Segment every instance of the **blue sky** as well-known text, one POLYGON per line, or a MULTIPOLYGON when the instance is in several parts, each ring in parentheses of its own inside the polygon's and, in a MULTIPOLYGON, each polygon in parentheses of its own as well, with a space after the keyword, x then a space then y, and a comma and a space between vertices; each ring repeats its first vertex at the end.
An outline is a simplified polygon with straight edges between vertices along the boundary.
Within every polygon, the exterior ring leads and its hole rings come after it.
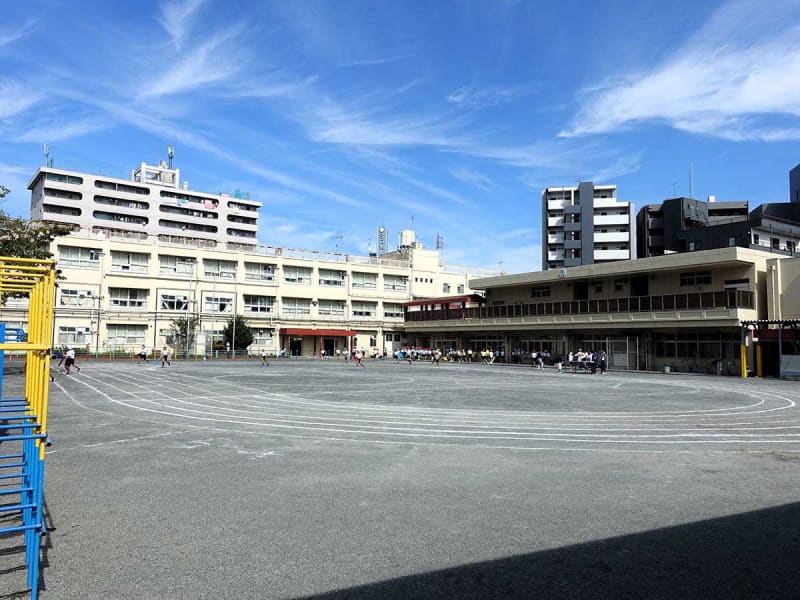
POLYGON ((375 248, 375 228, 386 225, 394 248, 399 230, 413 226, 425 247, 434 247, 437 233, 442 235, 444 262, 515 272, 540 270, 540 196, 543 188, 586 180, 617 184, 619 198, 640 206, 689 192, 689 169, 693 163, 695 197, 750 201, 750 206, 788 200, 788 170, 800 161, 800 0, 772 0, 719 2, 627 0, 587 1, 299 1, 172 0, 125 3, 84 0, 33 0, 6 4, 0 24, 0 182, 14 191, 1 207, 12 215, 29 216, 28 180, 42 162, 42 145, 47 142, 56 167, 122 176, 141 161, 165 160, 167 144, 175 145, 175 162, 192 188, 211 192, 243 190, 262 202, 260 239, 262 243, 363 253, 375 248))

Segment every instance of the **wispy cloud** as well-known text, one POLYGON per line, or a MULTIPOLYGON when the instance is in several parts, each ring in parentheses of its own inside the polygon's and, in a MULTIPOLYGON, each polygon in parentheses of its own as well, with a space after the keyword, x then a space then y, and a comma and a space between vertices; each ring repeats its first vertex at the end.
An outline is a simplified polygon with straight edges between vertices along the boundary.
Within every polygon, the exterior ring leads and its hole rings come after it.
POLYGON ((449 171, 454 178, 486 191, 497 186, 490 178, 476 171, 462 167, 458 167, 449 171))
POLYGON ((727 4, 717 11, 706 24, 669 58, 656 67, 625 75, 583 92, 580 109, 570 127, 560 133, 563 137, 612 132, 643 122, 663 122, 677 129, 734 140, 758 139, 768 141, 800 139, 800 129, 796 120, 800 115, 800 9, 800 3, 769 0, 754 3, 747 0, 738 0, 727 4), (773 121, 774 116, 793 119, 789 124, 773 121))
POLYGON ((338 66, 347 67, 359 67, 368 66, 385 65, 385 64, 397 62, 409 57, 411 55, 405 54, 399 54, 401 55, 379 58, 355 60, 342 63, 338 66))
POLYGON ((169 34, 176 49, 180 50, 192 24, 194 15, 204 3, 205 0, 172 0, 161 5, 161 15, 156 19, 169 34))
POLYGON ((106 129, 112 125, 107 119, 93 117, 80 120, 54 121, 48 124, 26 129, 23 133, 18 135, 13 138, 14 142, 24 142, 49 143, 67 140, 83 136, 98 131, 106 129))
POLYGON ((479 109, 506 103, 519 99, 529 92, 519 87, 504 87, 496 85, 486 86, 487 87, 464 86, 453 91, 446 97, 449 103, 468 108, 479 109))
POLYGON ((613 163, 593 173, 590 179, 596 183, 608 183, 619 177, 633 173, 638 172, 641 167, 641 152, 618 156, 613 163))
POLYGON ((31 19, 19 27, 11 28, 11 27, 0 29, 0 49, 4 46, 9 45, 23 38, 33 31, 38 23, 38 19, 31 19))
POLYGON ((0 79, 0 119, 10 117, 22 113, 40 101, 43 97, 41 93, 35 91, 16 81, 0 79))
POLYGON ((186 92, 205 86, 222 83, 234 79, 241 71, 244 64, 243 48, 239 44, 241 37, 242 27, 234 26, 213 35, 187 53, 170 68, 144 87, 141 98, 150 98, 186 92))

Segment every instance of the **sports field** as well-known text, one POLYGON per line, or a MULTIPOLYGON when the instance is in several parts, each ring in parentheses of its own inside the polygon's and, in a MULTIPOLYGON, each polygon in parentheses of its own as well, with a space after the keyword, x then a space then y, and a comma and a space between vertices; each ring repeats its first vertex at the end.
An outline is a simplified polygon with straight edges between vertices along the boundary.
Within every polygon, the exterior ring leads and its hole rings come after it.
MULTIPOLYGON (((42 599, 307 598, 453 598, 799 598, 800 587, 800 385, 796 382, 671 374, 565 374, 504 365, 366 362, 366 370, 337 360, 280 359, 262 367, 258 361, 174 361, 172 368, 123 362, 84 362, 80 374, 58 375, 51 385, 49 426, 52 442, 46 461, 45 494, 50 532, 44 544, 42 599)), ((23 591, 22 558, 9 540, 0 540, 0 599, 23 591)))

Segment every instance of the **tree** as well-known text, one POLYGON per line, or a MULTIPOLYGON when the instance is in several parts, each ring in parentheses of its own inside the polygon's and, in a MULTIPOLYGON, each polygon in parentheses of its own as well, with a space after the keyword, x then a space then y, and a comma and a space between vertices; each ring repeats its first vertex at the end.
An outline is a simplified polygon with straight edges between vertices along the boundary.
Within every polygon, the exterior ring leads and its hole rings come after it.
MULTIPOLYGON (((0 209, 0 256, 6 256, 20 258, 31 258, 48 259, 52 257, 50 250, 50 243, 57 237, 69 234, 73 230, 70 226, 26 220, 26 219, 11 217, 0 209)), ((0 185, 0 199, 6 196, 11 192, 7 187, 0 185)))
POLYGON ((174 319, 170 322, 172 339, 175 346, 176 353, 180 350, 188 357, 190 351, 194 346, 199 319, 197 316, 191 316, 189 317, 181 317, 174 319))
POLYGON ((244 317, 236 314, 233 318, 229 319, 227 324, 223 330, 223 338, 226 345, 237 351, 244 350, 252 344, 254 339, 253 334, 244 317), (233 336, 235 328, 235 345, 233 342, 233 336))

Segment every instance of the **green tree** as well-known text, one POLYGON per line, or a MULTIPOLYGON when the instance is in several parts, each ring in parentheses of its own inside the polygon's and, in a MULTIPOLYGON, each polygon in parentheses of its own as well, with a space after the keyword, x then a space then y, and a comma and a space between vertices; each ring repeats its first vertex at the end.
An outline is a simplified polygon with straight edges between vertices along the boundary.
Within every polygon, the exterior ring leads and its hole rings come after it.
POLYGON ((194 347, 199 319, 196 315, 188 317, 181 317, 173 319, 170 323, 171 329, 171 336, 175 347, 176 355, 180 350, 188 357, 189 353, 194 347))
MULTIPOLYGON (((52 257, 50 250, 50 243, 57 237, 69 234, 73 229, 69 226, 40 222, 36 222, 20 218, 11 217, 0 209, 0 256, 6 256, 20 258, 29 258, 48 259, 52 257)), ((6 196, 11 192, 7 187, 0 185, 0 199, 6 196)))
POLYGON ((238 352, 243 351, 253 343, 253 334, 244 317, 240 315, 235 315, 235 317, 229 319, 227 324, 223 330, 223 338, 226 345, 238 352), (233 343, 234 335, 235 328, 235 344, 233 343))

